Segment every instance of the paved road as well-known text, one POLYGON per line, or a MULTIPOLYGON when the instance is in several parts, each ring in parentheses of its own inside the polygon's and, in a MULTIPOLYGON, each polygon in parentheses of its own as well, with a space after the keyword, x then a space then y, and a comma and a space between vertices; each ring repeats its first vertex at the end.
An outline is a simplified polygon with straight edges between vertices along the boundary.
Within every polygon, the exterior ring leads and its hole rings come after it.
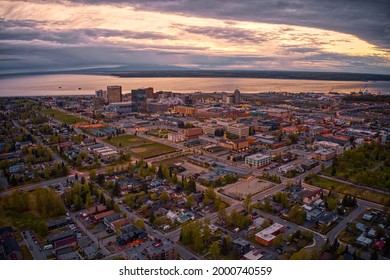
MULTIPOLYGON (((351 222, 359 216, 364 210, 372 208, 373 209, 383 210, 384 206, 379 204, 360 199, 356 199, 359 206, 355 209, 346 217, 342 218, 342 220, 332 229, 327 233, 327 235, 331 241, 333 241, 341 231, 345 228, 347 224, 351 222)), ((311 186, 310 189, 322 189, 320 188, 315 186, 311 186)))
POLYGON ((69 214, 72 219, 83 232, 94 242, 98 249, 99 247, 100 249, 105 256, 107 256, 111 254, 111 252, 104 247, 100 240, 86 228, 82 222, 77 218, 75 213, 69 212, 71 214, 69 214))
POLYGON ((360 205, 355 209, 346 217, 342 218, 342 220, 333 228, 327 233, 327 235, 330 241, 333 242, 333 241, 337 236, 347 225, 347 224, 351 222, 355 219, 367 208, 362 205, 360 205))
POLYGON ((48 259, 46 257, 41 250, 40 246, 34 242, 33 238, 29 231, 26 230, 25 233, 25 238, 22 234, 25 243, 29 249, 34 260, 44 260, 48 259))
POLYGON ((0 192, 0 197, 4 197, 10 194, 15 191, 29 191, 35 189, 35 188, 52 186, 57 185, 57 184, 66 182, 68 180, 74 180, 74 175, 68 175, 68 176, 57 178, 45 181, 40 182, 35 184, 28 185, 21 187, 17 187, 4 191, 0 192))

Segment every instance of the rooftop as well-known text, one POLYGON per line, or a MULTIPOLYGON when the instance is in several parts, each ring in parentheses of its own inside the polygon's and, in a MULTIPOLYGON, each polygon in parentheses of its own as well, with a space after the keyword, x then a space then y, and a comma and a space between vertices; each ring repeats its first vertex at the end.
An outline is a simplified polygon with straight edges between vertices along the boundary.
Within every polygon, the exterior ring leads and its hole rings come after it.
POLYGON ((284 226, 278 223, 275 223, 273 224, 267 228, 257 233, 256 236, 264 240, 270 241, 274 239, 275 237, 275 233, 276 233, 281 230, 284 229, 284 226))
POLYGON ((266 154, 259 153, 257 154, 251 155, 246 157, 246 158, 256 160, 260 160, 270 158, 270 156, 266 154))

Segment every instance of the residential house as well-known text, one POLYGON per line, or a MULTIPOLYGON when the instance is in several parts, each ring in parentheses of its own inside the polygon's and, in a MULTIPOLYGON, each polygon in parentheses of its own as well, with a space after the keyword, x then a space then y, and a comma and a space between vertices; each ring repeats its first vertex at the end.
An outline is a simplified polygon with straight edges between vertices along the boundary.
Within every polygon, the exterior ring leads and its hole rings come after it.
POLYGON ((66 218, 58 218, 60 219, 51 220, 47 221, 48 230, 50 231, 56 229, 64 227, 68 225, 68 220, 67 222, 66 218))
POLYGON ((303 202, 308 205, 311 205, 312 203, 320 198, 321 198, 322 193, 322 189, 320 189, 312 191, 306 195, 303 199, 303 202))
POLYGON ((319 223, 320 225, 324 225, 329 226, 338 219, 338 214, 335 212, 325 212, 322 216, 321 218, 320 216, 319 223))
POLYGON ((241 238, 236 238, 232 243, 232 249, 235 254, 240 258, 251 250, 250 249, 251 246, 249 242, 241 238))
POLYGON ((123 257, 128 260, 147 260, 145 259, 152 260, 173 260, 177 259, 177 255, 175 243, 165 238, 150 240, 137 246, 127 248, 121 252, 123 252, 123 257))

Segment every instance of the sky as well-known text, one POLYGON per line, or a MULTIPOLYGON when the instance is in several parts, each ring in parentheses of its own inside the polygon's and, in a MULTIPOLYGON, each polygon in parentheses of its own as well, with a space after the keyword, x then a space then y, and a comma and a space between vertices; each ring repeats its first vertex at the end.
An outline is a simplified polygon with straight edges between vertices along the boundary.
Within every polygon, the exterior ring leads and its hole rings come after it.
POLYGON ((290 0, 271 1, 261 0, 149 0, 54 0, 0 1, 0 74, 39 71, 51 71, 127 65, 150 65, 166 65, 198 69, 239 70, 277 70, 349 72, 390 74, 390 1, 386 0, 290 0))

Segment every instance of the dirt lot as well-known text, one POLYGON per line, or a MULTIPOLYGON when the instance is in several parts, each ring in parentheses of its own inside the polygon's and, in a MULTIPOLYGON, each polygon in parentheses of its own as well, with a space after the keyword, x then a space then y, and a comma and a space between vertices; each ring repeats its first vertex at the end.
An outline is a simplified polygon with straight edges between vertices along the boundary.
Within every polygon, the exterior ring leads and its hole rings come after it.
POLYGON ((231 184, 222 188, 224 193, 232 197, 239 198, 243 198, 249 194, 252 195, 260 192, 273 186, 274 186, 274 184, 266 181, 260 180, 254 177, 252 177, 252 178, 248 180, 244 179, 238 181, 237 183, 231 184))

